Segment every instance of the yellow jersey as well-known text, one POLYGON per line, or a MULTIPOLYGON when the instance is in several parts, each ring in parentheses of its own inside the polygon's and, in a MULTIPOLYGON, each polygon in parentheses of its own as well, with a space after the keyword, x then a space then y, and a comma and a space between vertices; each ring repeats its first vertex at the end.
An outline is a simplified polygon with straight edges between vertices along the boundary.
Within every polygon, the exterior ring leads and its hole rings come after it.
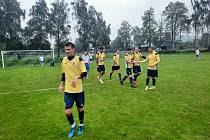
POLYGON ((104 61, 106 56, 104 52, 100 53, 102 52, 98 52, 97 54, 96 52, 96 59, 98 59, 98 64, 96 65, 104 65, 104 61))
POLYGON ((113 62, 112 66, 119 66, 120 64, 119 63, 120 55, 116 53, 115 53, 113 57, 113 62))
POLYGON ((145 61, 148 61, 149 63, 148 65, 148 69, 155 70, 159 69, 158 68, 157 64, 160 62, 160 58, 158 53, 154 51, 150 53, 147 57, 145 61), (153 65, 151 68, 150 65, 153 65))
POLYGON ((134 52, 133 55, 133 60, 137 63, 134 63, 134 66, 140 66, 140 62, 142 57, 142 54, 139 52, 134 52))
POLYGON ((76 56, 71 60, 72 61, 68 60, 68 57, 64 57, 61 63, 62 74, 63 72, 65 75, 65 82, 64 91, 68 93, 79 93, 83 92, 83 80, 81 78, 77 78, 80 77, 83 72, 86 72, 86 68, 83 60, 82 62, 78 56, 76 56), (72 86, 72 84, 73 80, 77 80, 77 83, 75 87, 72 86))
POLYGON ((125 56, 125 60, 126 68, 132 68, 133 66, 132 62, 131 64, 133 58, 132 54, 130 54, 126 53, 125 56))

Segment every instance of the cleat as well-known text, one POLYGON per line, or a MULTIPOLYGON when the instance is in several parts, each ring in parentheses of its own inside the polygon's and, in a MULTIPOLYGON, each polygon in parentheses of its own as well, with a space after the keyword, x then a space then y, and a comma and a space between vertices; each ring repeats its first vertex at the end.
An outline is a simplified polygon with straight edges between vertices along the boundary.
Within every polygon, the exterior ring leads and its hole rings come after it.
POLYGON ((71 128, 68 134, 68 138, 72 138, 74 135, 75 130, 76 126, 73 128, 71 128))
POLYGON ((123 81, 121 80, 120 79, 120 84, 123 85, 123 81))
POLYGON ((148 89, 153 90, 155 89, 155 86, 153 86, 148 89))
POLYGON ((79 126, 78 131, 78 136, 82 135, 84 131, 84 126, 79 126))
POLYGON ((145 89, 145 91, 148 90, 148 86, 146 86, 145 89))

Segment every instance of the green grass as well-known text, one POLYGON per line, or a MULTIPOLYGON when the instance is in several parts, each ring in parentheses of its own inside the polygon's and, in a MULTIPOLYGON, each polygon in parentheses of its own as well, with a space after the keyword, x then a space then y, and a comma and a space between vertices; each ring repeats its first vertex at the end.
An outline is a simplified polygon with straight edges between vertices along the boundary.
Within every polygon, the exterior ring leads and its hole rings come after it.
MULTIPOLYGON (((210 88, 209 84, 210 80, 210 53, 204 53, 199 61, 194 61, 192 54, 161 55, 161 62, 159 65, 159 77, 157 81, 157 88, 153 91, 144 91, 146 72, 146 64, 142 64, 143 73, 139 78, 139 83, 138 88, 134 89, 129 86, 128 79, 122 87, 117 80, 117 74, 115 73, 112 81, 108 81, 108 74, 110 70, 111 61, 106 63, 106 72, 104 85, 100 85, 96 80, 96 72, 95 63, 93 63, 90 76, 91 80, 85 80, 85 94, 86 98, 85 109, 85 133, 82 137, 75 136, 74 140, 109 140, 113 139, 122 140, 158 139, 161 140, 166 139, 171 140, 175 139, 180 140, 206 140, 210 139, 210 88)), ((69 125, 65 117, 64 110, 63 94, 59 94, 57 90, 60 80, 60 68, 58 64, 54 69, 47 67, 9 67, 4 70, 0 69, 0 140, 63 140, 67 139, 67 133, 69 125), (39 89, 50 89, 48 90, 37 90, 39 89)), ((121 70, 124 76, 125 71, 123 59, 121 61, 121 70)), ((75 106, 74 107, 74 118, 78 124, 78 118, 75 106)))

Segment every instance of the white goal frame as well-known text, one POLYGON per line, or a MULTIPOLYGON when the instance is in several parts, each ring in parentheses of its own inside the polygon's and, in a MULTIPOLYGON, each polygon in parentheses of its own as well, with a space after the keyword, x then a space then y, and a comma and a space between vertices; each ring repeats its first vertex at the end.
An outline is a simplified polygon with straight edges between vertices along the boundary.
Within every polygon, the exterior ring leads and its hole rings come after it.
POLYGON ((14 53, 17 52, 52 52, 53 59, 54 61, 55 56, 54 49, 50 50, 15 50, 5 51, 1 51, 2 65, 3 70, 5 67, 4 58, 4 54, 14 52, 14 53))

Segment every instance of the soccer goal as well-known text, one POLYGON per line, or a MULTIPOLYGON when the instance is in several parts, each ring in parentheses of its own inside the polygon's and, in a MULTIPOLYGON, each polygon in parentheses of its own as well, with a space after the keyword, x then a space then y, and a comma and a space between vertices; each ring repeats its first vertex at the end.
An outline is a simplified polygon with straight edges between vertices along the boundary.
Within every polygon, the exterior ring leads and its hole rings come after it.
POLYGON ((53 61, 54 61, 55 56, 54 54, 54 50, 12 50, 8 51, 1 51, 2 66, 3 68, 15 65, 32 65, 30 66, 45 64, 45 65, 49 63, 49 64, 53 61), (42 60, 42 64, 41 62, 42 60))

